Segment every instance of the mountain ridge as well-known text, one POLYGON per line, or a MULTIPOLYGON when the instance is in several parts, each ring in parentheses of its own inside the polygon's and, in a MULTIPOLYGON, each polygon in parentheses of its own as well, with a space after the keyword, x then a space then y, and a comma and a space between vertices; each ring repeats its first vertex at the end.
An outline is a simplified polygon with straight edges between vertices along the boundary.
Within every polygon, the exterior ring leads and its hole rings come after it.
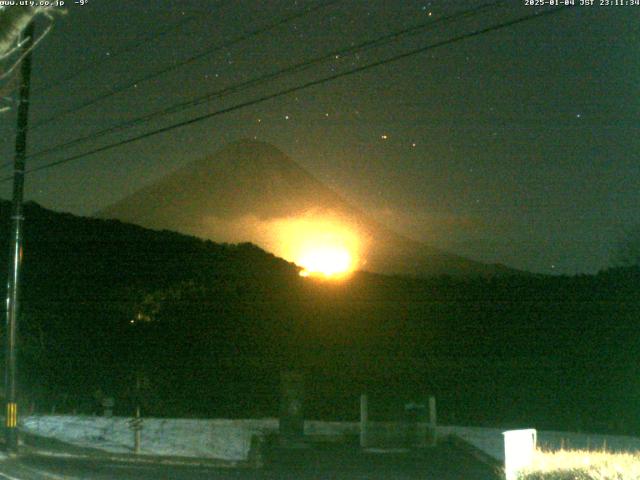
POLYGON ((484 264, 407 238, 393 231, 348 202, 273 145, 253 140, 239 140, 208 156, 191 162, 174 172, 96 213, 99 218, 113 218, 151 228, 173 230, 217 241, 225 241, 234 243, 248 241, 291 261, 296 259, 287 257, 287 252, 279 251, 279 232, 273 232, 273 222, 301 218, 311 223, 329 218, 355 230, 364 247, 359 269, 385 274, 432 275, 448 274, 459 275, 487 275, 524 273, 499 264, 484 264))

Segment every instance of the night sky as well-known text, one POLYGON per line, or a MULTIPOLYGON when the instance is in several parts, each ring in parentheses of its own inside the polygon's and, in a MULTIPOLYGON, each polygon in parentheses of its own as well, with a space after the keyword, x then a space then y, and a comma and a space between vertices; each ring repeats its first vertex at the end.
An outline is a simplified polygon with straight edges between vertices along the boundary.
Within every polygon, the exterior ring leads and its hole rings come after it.
MULTIPOLYGON (((640 6, 596 6, 571 8, 449 44, 164 133, 28 175, 26 197, 46 207, 83 215, 91 214, 187 163, 244 137, 272 142, 307 170, 377 220, 410 237, 476 259, 546 273, 592 273, 609 266, 612 247, 625 230, 637 222, 640 199, 639 125, 640 95, 640 6)), ((444 18, 491 2, 472 1, 304 1, 90 0, 83 6, 72 4, 34 54, 31 125, 55 117, 30 132, 28 152, 32 153, 278 70, 416 25, 432 22, 431 27, 381 46, 348 55, 338 55, 307 70, 250 88, 54 153, 27 159, 30 169, 169 125, 511 20, 550 8, 526 6, 524 0, 504 2, 447 22, 444 18), (208 50, 213 52, 70 114, 60 113, 208 50), (322 8, 224 48, 212 49, 316 5, 322 8)), ((15 113, 1 117, 3 159, 12 160, 15 113)), ((4 181, 0 194, 9 199, 11 183, 4 181)))

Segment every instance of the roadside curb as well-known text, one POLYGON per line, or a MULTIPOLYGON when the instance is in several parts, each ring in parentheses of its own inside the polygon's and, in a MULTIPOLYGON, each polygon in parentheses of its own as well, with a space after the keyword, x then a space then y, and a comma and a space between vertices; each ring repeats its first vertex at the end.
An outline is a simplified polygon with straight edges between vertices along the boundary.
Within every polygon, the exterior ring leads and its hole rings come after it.
POLYGON ((26 454, 42 456, 83 459, 99 459, 122 463, 131 463, 146 464, 202 466, 220 468, 255 468, 248 460, 230 460, 200 457, 169 456, 127 453, 115 453, 93 448, 79 446, 53 438, 45 437, 21 430, 20 435, 22 442, 22 451, 26 454))

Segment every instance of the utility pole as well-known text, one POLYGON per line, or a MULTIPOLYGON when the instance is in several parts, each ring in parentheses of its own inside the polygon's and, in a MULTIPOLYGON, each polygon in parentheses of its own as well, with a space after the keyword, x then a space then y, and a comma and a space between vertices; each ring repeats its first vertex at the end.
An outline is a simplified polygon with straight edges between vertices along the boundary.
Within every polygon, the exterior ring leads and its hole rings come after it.
MULTIPOLYGON (((16 453, 18 449, 16 377, 17 339, 17 329, 20 310, 20 277, 23 253, 23 199, 28 115, 31 66, 31 53, 28 53, 22 61, 17 122, 14 169, 13 198, 11 219, 12 223, 12 242, 10 264, 7 287, 7 315, 6 334, 5 385, 6 407, 5 430, 6 448, 8 452, 16 453)), ((34 24, 32 20, 24 31, 22 38, 25 40, 21 52, 30 52, 33 43, 34 31, 34 24)))

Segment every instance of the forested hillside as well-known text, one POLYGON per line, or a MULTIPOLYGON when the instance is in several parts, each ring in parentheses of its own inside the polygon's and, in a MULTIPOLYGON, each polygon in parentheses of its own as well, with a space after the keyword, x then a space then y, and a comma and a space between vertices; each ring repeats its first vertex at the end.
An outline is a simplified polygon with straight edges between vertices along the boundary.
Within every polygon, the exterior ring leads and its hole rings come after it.
MULTIPOLYGON (((23 298, 19 376, 22 393, 39 408, 47 409, 65 395, 64 408, 90 412, 92 395, 98 390, 117 399, 116 412, 127 416, 136 395, 141 397, 146 415, 251 417, 277 414, 279 373, 284 370, 302 370, 307 377, 307 415, 318 418, 353 418, 357 413, 357 396, 366 390, 377 400, 378 415, 385 415, 408 399, 434 393, 439 400, 441 420, 467 424, 514 425, 639 433, 637 407, 640 403, 639 328, 640 273, 637 268, 612 269, 594 276, 561 277, 525 276, 486 278, 435 277, 422 279, 357 273, 341 282, 299 277, 297 267, 249 244, 223 245, 166 231, 159 232, 117 222, 82 218, 51 212, 31 203, 26 208, 23 298)), ((3 251, 8 252, 9 205, 2 202, 3 251)))

